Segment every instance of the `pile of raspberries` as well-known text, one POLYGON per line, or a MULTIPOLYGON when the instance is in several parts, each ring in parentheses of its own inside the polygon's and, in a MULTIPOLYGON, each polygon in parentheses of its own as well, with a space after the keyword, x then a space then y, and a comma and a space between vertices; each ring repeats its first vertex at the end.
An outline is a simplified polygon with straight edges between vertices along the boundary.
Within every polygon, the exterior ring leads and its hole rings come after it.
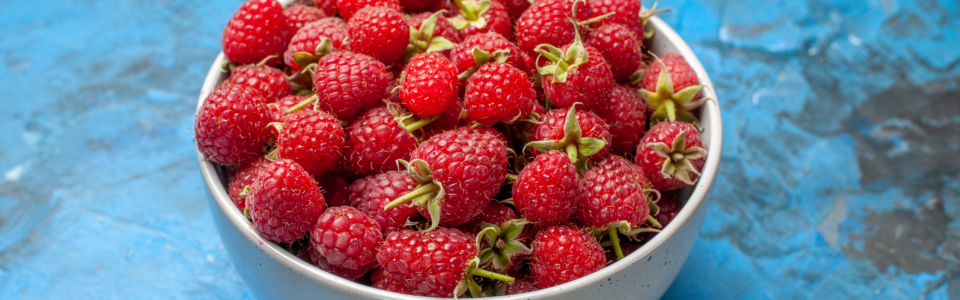
POLYGON ((206 98, 195 122, 197 146, 207 160, 229 169, 229 195, 263 239, 273 241, 309 263, 338 276, 398 293, 439 297, 486 296, 522 293, 562 284, 590 274, 627 255, 667 225, 682 206, 675 191, 696 183, 707 156, 696 119, 702 86, 688 63, 676 53, 659 57, 643 50, 653 32, 645 21, 659 10, 641 10, 640 0, 323 0, 301 1, 285 8, 275 0, 249 0, 238 9, 223 31, 222 43, 229 77, 206 98))

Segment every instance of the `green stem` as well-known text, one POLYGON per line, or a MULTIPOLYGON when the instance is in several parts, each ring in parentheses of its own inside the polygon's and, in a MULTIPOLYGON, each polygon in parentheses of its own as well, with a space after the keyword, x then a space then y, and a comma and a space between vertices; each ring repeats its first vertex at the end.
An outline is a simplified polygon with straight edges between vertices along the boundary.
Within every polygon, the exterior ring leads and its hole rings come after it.
POLYGON ((474 271, 473 275, 501 281, 512 282, 516 279, 510 276, 492 272, 486 270, 480 269, 478 269, 474 271))
POLYGON ((588 25, 601 21, 614 15, 615 13, 616 12, 612 12, 586 20, 580 22, 580 25, 588 25))
POLYGON ((512 174, 508 173, 507 175, 506 173, 506 178, 508 181, 515 182, 517 181, 518 175, 514 174, 512 174))
POLYGON ((436 184, 430 183, 429 184, 421 185, 412 191, 394 200, 387 204, 384 210, 388 210, 392 208, 396 207, 421 196, 426 195, 437 192, 439 188, 436 184))
POLYGON ((676 109, 674 101, 671 99, 667 99, 664 103, 665 109, 668 115, 668 120, 672 122, 672 121, 676 121, 676 109))
POLYGON ((656 228, 662 228, 662 226, 657 220, 657 219, 652 216, 647 216, 647 217, 646 221, 656 228))
POLYGON ((616 255, 618 260, 623 259, 624 256, 622 250, 620 246, 618 234, 616 227, 610 226, 608 229, 608 233, 616 255))
POLYGON ((436 115, 438 116, 434 116, 427 119, 423 119, 409 124, 406 124, 406 128, 408 132, 413 132, 420 129, 425 126, 440 118, 442 116, 440 115, 436 115))
POLYGON ((314 95, 310 97, 301 102, 287 110, 286 112, 287 114, 295 112, 298 110, 303 108, 315 102, 318 98, 316 95, 314 95))

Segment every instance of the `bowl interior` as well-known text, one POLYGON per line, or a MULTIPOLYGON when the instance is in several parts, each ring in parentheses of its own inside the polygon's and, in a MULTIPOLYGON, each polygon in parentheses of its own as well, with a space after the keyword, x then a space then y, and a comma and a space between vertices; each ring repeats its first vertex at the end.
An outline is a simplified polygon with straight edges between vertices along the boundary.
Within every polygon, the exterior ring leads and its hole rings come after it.
MULTIPOLYGON (((650 50, 660 55, 668 53, 677 53, 683 56, 695 71, 701 83, 705 86, 702 95, 710 99, 703 106, 699 115, 703 129, 702 137, 709 154, 697 185, 681 190, 681 201, 686 203, 671 224, 644 245, 623 259, 587 276, 565 284, 520 295, 500 297, 497 299, 521 299, 546 297, 566 289, 590 285, 621 271, 628 266, 647 256, 672 236, 680 225, 687 222, 698 209, 705 208, 705 201, 714 181, 719 163, 722 144, 722 127, 719 107, 712 83, 702 65, 687 44, 668 26, 659 17, 654 17, 649 20, 658 32, 650 42, 650 50)), ((378 289, 341 278, 306 263, 276 244, 263 239, 252 228, 230 199, 226 191, 228 180, 226 168, 204 160, 202 154, 198 152, 202 172, 216 203, 232 224, 251 242, 276 261, 329 288, 355 293, 359 291, 371 297, 383 299, 437 299, 406 295, 378 289)), ((220 70, 220 65, 226 60, 222 52, 214 62, 201 89, 197 110, 202 106, 204 99, 228 76, 220 70)), ((280 0, 285 5, 293 0, 280 0)))

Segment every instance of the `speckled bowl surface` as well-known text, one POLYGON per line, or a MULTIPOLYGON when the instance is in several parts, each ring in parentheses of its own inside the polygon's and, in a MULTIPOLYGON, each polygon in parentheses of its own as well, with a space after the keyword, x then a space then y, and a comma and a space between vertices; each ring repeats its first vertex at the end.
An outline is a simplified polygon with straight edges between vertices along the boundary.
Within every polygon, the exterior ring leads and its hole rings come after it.
MULTIPOLYGON (((704 219, 711 189, 716 177, 722 149, 722 128, 720 110, 717 100, 710 100, 703 105, 700 117, 703 128, 703 141, 709 153, 700 178, 696 185, 683 190, 681 199, 686 199, 684 207, 672 222, 651 240, 625 258, 583 278, 557 286, 519 295, 498 297, 494 299, 659 299, 672 283, 690 252, 704 219)), ((236 269, 252 293, 261 299, 437 299, 398 294, 349 281, 326 272, 307 263, 273 243, 262 238, 234 205, 226 192, 227 178, 224 168, 204 160, 202 154, 198 152, 200 168, 211 194, 209 205, 224 245, 236 269)), ((700 81, 704 86, 703 97, 717 99, 713 86, 702 65, 687 44, 659 18, 653 17, 650 21, 657 32, 650 42, 651 50, 659 55, 677 53, 683 56, 695 71, 700 81)), ((198 111, 204 100, 227 76, 219 70, 226 57, 221 53, 213 63, 199 94, 198 111)), ((291 0, 280 1, 285 4, 291 0)))

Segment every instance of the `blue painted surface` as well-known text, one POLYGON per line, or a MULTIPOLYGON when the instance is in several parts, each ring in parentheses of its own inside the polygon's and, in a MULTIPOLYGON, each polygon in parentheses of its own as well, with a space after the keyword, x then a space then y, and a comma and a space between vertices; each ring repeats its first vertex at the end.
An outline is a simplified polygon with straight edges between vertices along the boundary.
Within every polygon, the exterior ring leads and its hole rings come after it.
MULTIPOLYGON (((725 141, 721 172, 700 238, 666 299, 735 297, 746 299, 960 299, 960 174, 960 10, 957 0, 713 1, 662 0, 661 6, 676 8, 663 16, 691 45, 711 75, 723 103, 725 141)), ((63 1, 0 1, 0 299, 110 299, 114 298, 225 299, 252 298, 233 268, 214 228, 205 201, 208 194, 197 169, 192 139, 193 110, 201 81, 219 49, 220 31, 241 1, 63 1)))

